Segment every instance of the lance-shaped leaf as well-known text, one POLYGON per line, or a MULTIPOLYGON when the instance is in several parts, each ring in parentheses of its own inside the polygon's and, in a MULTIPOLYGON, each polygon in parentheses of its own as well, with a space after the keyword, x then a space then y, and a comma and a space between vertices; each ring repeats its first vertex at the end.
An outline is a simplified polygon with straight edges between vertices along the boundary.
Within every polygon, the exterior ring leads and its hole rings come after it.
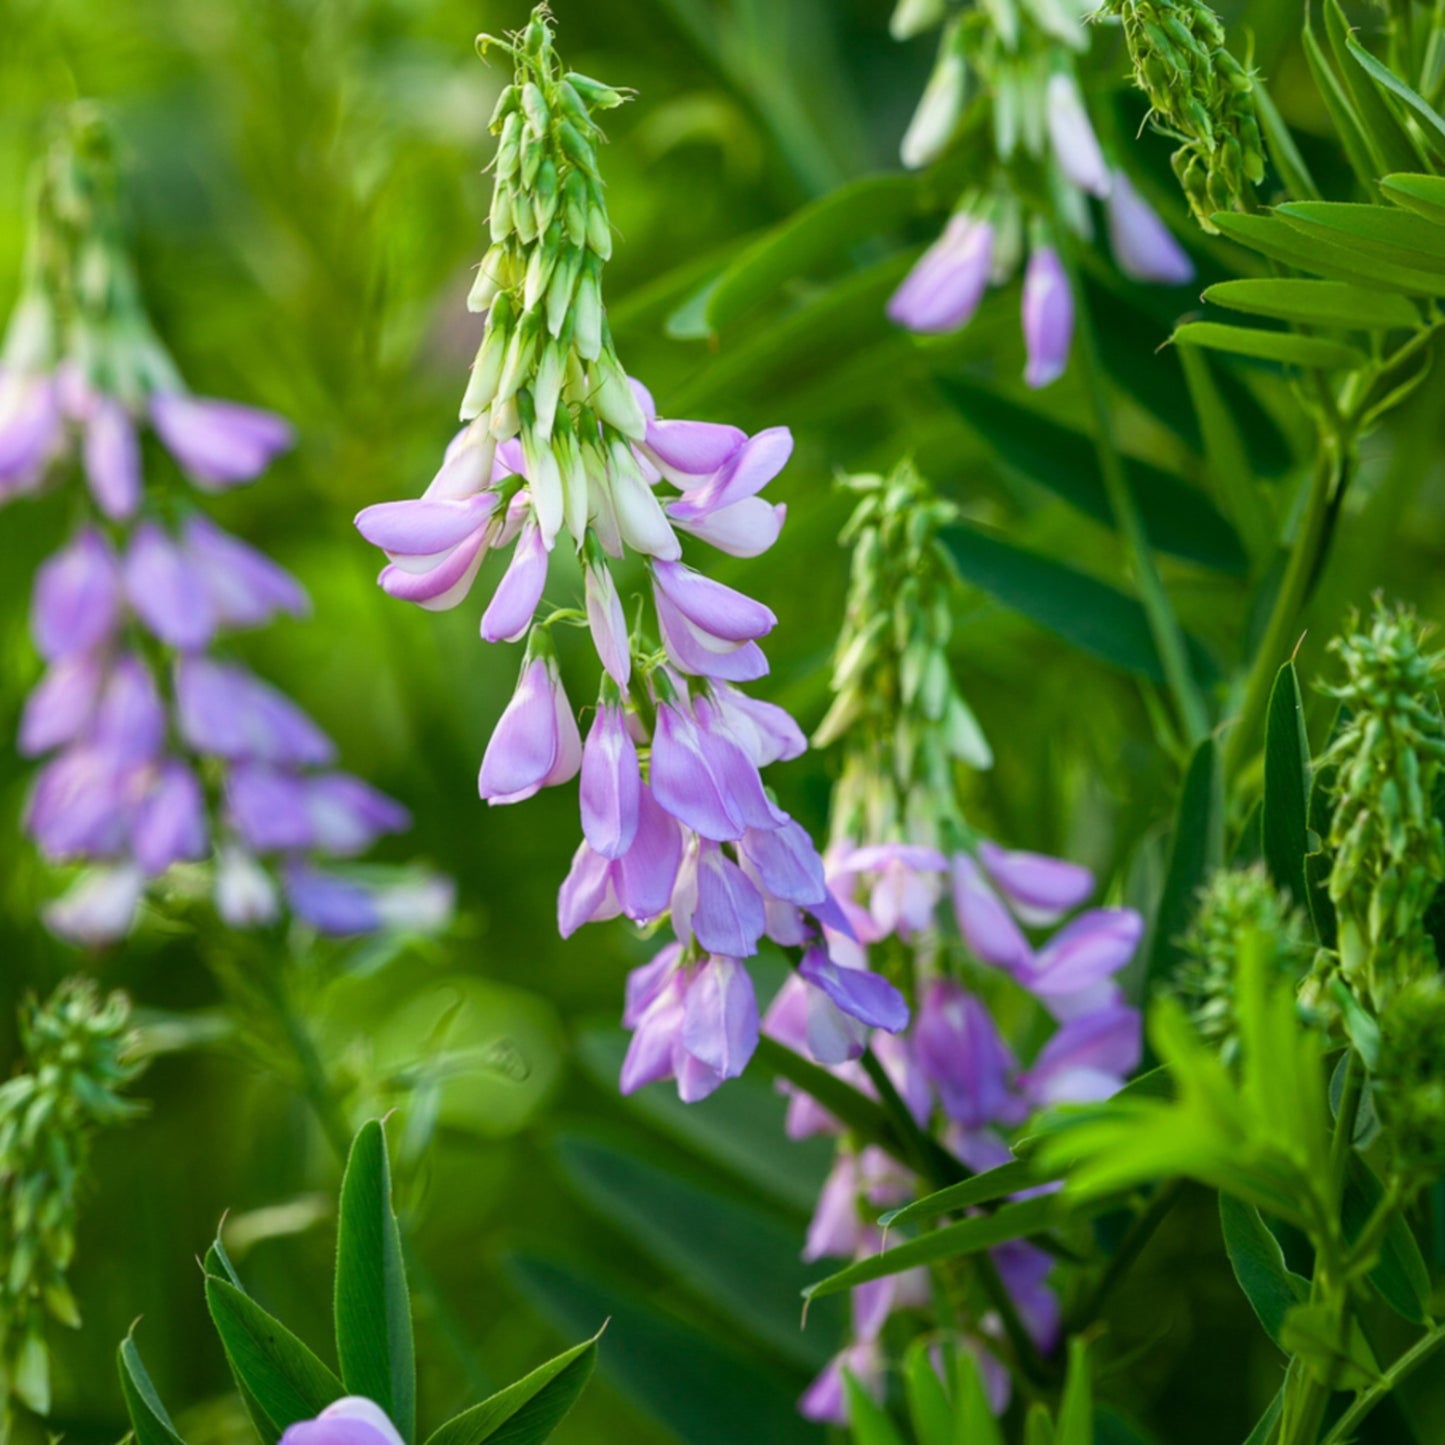
POLYGON ((1387 199, 1445 227, 1445 177, 1407 173, 1385 176, 1379 184, 1387 199))
POLYGON ((1419 308, 1401 295, 1335 281, 1293 278, 1251 278, 1220 282, 1203 291, 1204 301, 1238 311, 1304 325, 1367 331, 1413 328, 1420 326, 1419 308))
POLYGON ((977 1360, 972 1351, 962 1347, 956 1351, 954 1367, 954 1394, 955 1428, 949 1445, 965 1442, 969 1445, 1004 1445, 1004 1436, 989 1401, 977 1360))
POLYGON ((1309 1296, 1309 1282, 1288 1269, 1280 1245, 1255 1207, 1228 1195, 1220 1195, 1220 1215, 1223 1238, 1235 1277, 1266 1333, 1278 1346, 1286 1316, 1291 1308, 1309 1296))
POLYGON ((1358 370, 1367 364, 1366 355, 1355 347, 1328 339, 1281 331, 1269 331, 1210 322, 1190 322, 1177 328, 1171 339, 1174 343, 1196 345, 1238 356, 1321 370, 1358 370))
MULTIPOLYGON (((903 1361, 903 1380, 910 1424, 918 1445, 955 1445, 954 1412, 932 1359, 932 1342, 921 1336, 910 1344, 903 1361)), ((983 1435, 967 1435, 963 1438, 976 1441, 976 1445, 988 1445, 983 1435)))
POLYGON ((340 1379, 293 1333, 227 1280, 209 1275, 205 1287, 208 1305, 226 1354, 239 1381, 277 1429, 314 1418, 321 1410, 347 1393, 340 1379))
POLYGON ((1445 275, 1445 229, 1423 217, 1391 206, 1333 202, 1288 202, 1276 208, 1276 214, 1303 234, 1320 236, 1397 266, 1445 275))
POLYGON ((1324 0, 1326 31, 1343 79, 1354 103, 1374 166, 1374 174, 1418 166, 1424 160, 1417 146, 1376 87, 1360 57, 1369 55, 1350 36, 1348 23, 1337 0, 1324 0))
MULTIPOLYGON (((279 1437, 279 1431, 273 1427, 266 1413, 232 1367, 232 1375, 239 1395, 256 1431, 266 1445, 273 1445, 279 1437)), ((224 1279, 244 1294, 244 1287, 219 1235, 207 1251, 202 1265, 207 1278, 216 1277, 224 1279)))
POLYGON ((1095 1445, 1091 1373, 1087 1353, 1087 1338, 1076 1335, 1069 1340, 1066 1382, 1057 1420, 1055 1436, 1056 1445, 1095 1445))
POLYGON ((1445 118, 1410 86, 1351 37, 1347 43, 1351 54, 1372 80, 1406 108, 1420 124, 1421 130, 1432 150, 1438 155, 1445 157, 1445 118))
POLYGON ((1265 775, 1261 834, 1265 861, 1276 885, 1288 892, 1298 906, 1306 904, 1305 859, 1309 849, 1307 805, 1311 780, 1308 741, 1304 727, 1303 708, 1295 665, 1292 660, 1280 668, 1269 701, 1266 724, 1265 775))
MULTIPOLYGON (((1403 1214, 1397 1211, 1379 1247, 1378 1258, 1368 1276, 1371 1285, 1392 1309, 1412 1323, 1422 1325, 1429 1321, 1432 1290, 1430 1274, 1415 1236, 1403 1214)), ((1353 1242, 1378 1205, 1384 1192, 1378 1178, 1360 1155, 1352 1152, 1342 1203, 1342 1221, 1346 1239, 1353 1242)))
POLYGON ((123 1395, 137 1445, 185 1445, 172 1422, 150 1378, 131 1335, 127 1336, 118 1349, 118 1365, 123 1395))
POLYGON ((383 1126, 374 1120, 362 1126, 353 1143, 341 1189, 334 1308, 337 1352, 346 1390, 373 1400, 386 1412, 405 1441, 414 1433, 416 1377, 411 1312, 399 1226, 392 1206, 389 1162, 383 1126))
POLYGON ((844 1386, 851 1436, 856 1445, 906 1445, 902 1437, 884 1409, 850 1371, 844 1371, 844 1386))
POLYGON ((879 1220, 880 1225, 891 1228, 928 1221, 949 1214, 992 1203, 1039 1184, 1038 1175, 1026 1161, 1014 1160, 932 1193, 882 1215, 879 1220))
POLYGON ((1302 34, 1302 43, 1308 66, 1351 167, 1362 186, 1368 188, 1379 171, 1364 133, 1364 125, 1351 97, 1337 75, 1315 33, 1307 14, 1302 34))
POLYGON ((549 1438, 578 1399, 594 1371, 601 1332, 549 1361, 519 1380, 436 1429, 425 1445, 537 1445, 549 1438))

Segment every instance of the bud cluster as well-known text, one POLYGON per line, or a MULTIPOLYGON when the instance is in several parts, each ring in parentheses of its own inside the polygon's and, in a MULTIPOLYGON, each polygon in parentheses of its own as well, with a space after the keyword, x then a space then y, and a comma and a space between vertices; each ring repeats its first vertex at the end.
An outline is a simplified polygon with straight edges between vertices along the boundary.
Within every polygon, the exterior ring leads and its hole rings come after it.
POLYGON ((1408 1183, 1422 1183, 1438 1178, 1445 1169, 1445 1054, 1440 1043, 1445 1034, 1445 987, 1437 973, 1413 980, 1395 993, 1381 1017, 1381 1040, 1378 1058, 1372 1075, 1373 1099, 1391 1149, 1394 1169, 1408 1183))
POLYGON ((957 517, 956 508, 933 492, 911 461, 903 461, 887 476, 867 475, 844 478, 844 485, 861 495, 841 539, 852 548, 850 586, 831 679, 833 702, 813 741, 818 747, 844 741, 844 762, 833 805, 835 837, 882 839, 906 833, 910 840, 938 845, 941 826, 955 834, 962 821, 956 802, 955 761, 981 770, 992 766, 990 747, 957 685, 948 654, 958 579, 937 534, 957 517))
POLYGON ((1382 1011, 1394 991, 1440 966, 1423 920, 1445 871, 1445 833, 1435 806, 1445 760, 1445 724, 1436 690, 1445 674, 1445 654, 1426 650, 1423 631, 1412 611, 1377 604, 1373 618, 1330 645, 1345 669, 1345 681, 1328 689, 1341 703, 1344 722, 1322 761, 1333 777, 1333 810, 1328 841, 1333 854, 1327 888, 1337 913, 1341 968, 1347 982, 1382 1011))
POLYGON ((49 1357, 44 1334, 47 1317, 72 1328, 80 1326, 79 1311, 66 1279, 74 1254, 78 1206, 86 1181, 93 1134, 132 1118, 140 1108, 119 1093, 139 1074, 139 1066, 130 1055, 129 1002, 119 992, 103 999, 90 981, 78 978, 65 981, 43 1005, 32 1000, 21 1013, 21 1035, 26 1070, 0 1086, 0 1435, 4 1434, 10 1400, 17 1399, 40 1415, 48 1412, 50 1402, 49 1357))
POLYGON ((1226 1059, 1234 1054, 1237 1038, 1235 982, 1241 953, 1248 947, 1260 950, 1270 966, 1269 971, 1287 977, 1298 985, 1309 971, 1312 951, 1303 914, 1274 884, 1263 864, 1216 871, 1200 891, 1195 915, 1181 943, 1186 957, 1175 982, 1202 1036, 1219 1046, 1226 1059))
POLYGON ((1200 225, 1209 233, 1217 230, 1210 218, 1214 212, 1253 207, 1253 188, 1264 179, 1265 155, 1255 110, 1252 75, 1225 49, 1225 32, 1217 14, 1202 0, 1108 0, 1105 10, 1122 21, 1138 87, 1149 97, 1153 126, 1182 143, 1172 158, 1173 168, 1200 225))

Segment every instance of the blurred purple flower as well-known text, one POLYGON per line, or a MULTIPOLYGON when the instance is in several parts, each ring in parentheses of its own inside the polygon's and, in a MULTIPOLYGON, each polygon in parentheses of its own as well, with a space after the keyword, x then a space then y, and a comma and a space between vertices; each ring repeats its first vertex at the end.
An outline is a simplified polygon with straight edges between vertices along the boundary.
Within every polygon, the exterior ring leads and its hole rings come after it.
POLYGON ((1123 274, 1138 282, 1175 286, 1185 285, 1194 279, 1195 268, 1189 256, 1158 215, 1139 194, 1124 171, 1116 169, 1111 172, 1112 181, 1107 209, 1110 244, 1116 262, 1123 274))
POLYGON ((204 569, 156 523, 143 522, 134 529, 124 564, 125 589, 131 608, 154 637, 184 652, 196 652, 207 646, 215 634, 216 620, 204 569))
POLYGON ((1053 154, 1065 178, 1080 189, 1102 199, 1110 194, 1111 177, 1077 84, 1071 75, 1059 69, 1048 78, 1045 100, 1045 117, 1053 154))
POLYGON ((199 398, 176 392, 156 392, 150 399, 151 422, 163 443, 199 488, 212 492, 254 480, 278 454, 290 448, 295 438, 290 425, 272 413, 227 401, 199 398))
POLYGON ((123 596, 120 566, 107 540, 95 528, 85 527, 59 552, 42 564, 37 574, 33 595, 31 630, 42 657, 51 660, 91 650, 112 638, 119 624, 123 596))
POLYGON ((89 486, 98 508, 110 519, 119 521, 131 518, 139 508, 142 486, 139 444, 134 423, 124 404, 117 398, 103 392, 94 395, 84 421, 83 460, 89 486))
POLYGON ((281 1445, 404 1445, 402 1437, 380 1406, 363 1397, 349 1396, 328 1405, 314 1420, 299 1422, 288 1426, 281 1436, 281 1445))
POLYGON ((1057 252, 1050 246, 1036 246, 1031 253, 1025 275, 1022 297, 1022 323, 1027 355, 1025 381, 1030 388, 1045 388, 1059 378, 1066 369, 1071 345, 1074 321, 1073 300, 1068 280, 1057 252))
POLYGON ((887 314, 895 323, 919 333, 940 333, 959 329, 973 318, 988 284, 993 261, 994 229, 991 224, 961 211, 950 219, 942 235, 920 258, 888 303, 887 314))

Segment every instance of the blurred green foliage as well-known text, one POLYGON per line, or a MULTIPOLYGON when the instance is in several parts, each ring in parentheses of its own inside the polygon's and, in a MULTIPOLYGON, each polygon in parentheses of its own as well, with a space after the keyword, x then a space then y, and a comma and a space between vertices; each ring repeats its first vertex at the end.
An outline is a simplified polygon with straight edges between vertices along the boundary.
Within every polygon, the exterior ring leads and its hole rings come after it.
MULTIPOLYGON (((746 1123, 780 1128, 766 1085, 746 1079, 694 1116, 614 1099, 610 1042, 573 1050, 581 1027, 619 1012, 623 977, 645 946, 613 925, 557 939, 554 894, 578 838, 574 794, 562 788, 513 810, 483 809, 471 781, 519 658, 477 640, 475 608, 435 617, 389 601, 373 585, 374 556, 349 526, 362 504, 416 493, 445 446, 479 326, 463 303, 484 239, 488 116, 505 74, 476 60, 471 37, 522 23, 525 6, 479 0, 3 0, 0 25, 0 304, 12 298, 22 245, 25 171, 59 105, 82 95, 102 101, 117 124, 133 185, 131 223, 152 311, 195 390, 276 408, 297 423, 302 444, 257 486, 219 501, 218 520, 291 566, 313 593, 315 616, 244 640, 245 653, 336 736, 345 764, 413 807, 417 826, 387 856, 421 856, 458 877, 463 917, 454 940, 310 991, 302 1001, 328 1061, 357 1087, 355 1107, 385 1106, 375 1079, 427 1050, 440 1016, 462 1004, 456 1030, 501 1055, 442 1092, 437 1143, 422 1162, 401 1152, 400 1203, 415 1250, 422 1395, 437 1413, 553 1354, 558 1337, 613 1311, 602 1376, 556 1438, 576 1442, 735 1439, 725 1413, 758 1371, 778 1440, 822 1438, 783 1408, 807 1379, 816 1344, 778 1352, 778 1315, 732 1330, 712 1279, 688 1276, 599 1181, 607 1139, 625 1139, 674 1176, 767 1216, 768 1228, 742 1225, 740 1271, 772 1269, 774 1233, 800 1230, 824 1158, 778 1145, 776 1167, 754 1168, 737 1142, 746 1123), (671 1343, 686 1374, 666 1426, 640 1413, 625 1394, 651 1350, 671 1343), (686 1322, 658 1333, 648 1301, 686 1322), (691 1342, 726 1332, 721 1355, 691 1342)), ((1009 468, 931 383, 939 372, 1010 384, 1023 368, 1012 287, 964 333, 922 346, 886 325, 881 304, 937 221, 905 221, 890 242, 860 242, 846 278, 791 283, 704 340, 670 337, 666 319, 747 237, 849 179, 888 169, 930 60, 928 43, 892 44, 885 0, 554 0, 570 64, 640 93, 608 122, 607 181, 618 239, 607 292, 620 353, 668 413, 795 428, 799 451, 770 495, 791 507, 783 539, 765 561, 716 567, 778 611, 768 694, 813 727, 821 719, 847 564, 834 542, 849 505, 831 486, 834 469, 886 469, 905 451, 968 516, 1108 580, 1121 573, 1115 535, 1009 468)), ((219 1400, 229 1388, 193 1261, 230 1208, 255 1290, 304 1335, 324 1335, 325 1210, 340 1168, 295 1088, 222 1038, 155 1062, 142 1085, 151 1117, 101 1143, 73 1279, 86 1327, 57 1345, 55 1429, 74 1441, 115 1440, 123 1428, 112 1350, 137 1314, 151 1373, 170 1402, 219 1400)), ((1086 859, 1132 901, 1157 894, 1177 763, 1157 748, 1140 686, 979 596, 954 629, 957 670, 999 758, 972 800, 976 821, 1001 838, 1086 859)), ((1207 1201, 1190 1199, 1121 1294, 1110 1319, 1122 1349, 1150 1347, 1110 1389, 1174 1445, 1241 1437, 1277 1382, 1277 1362, 1233 1288, 1207 1201)), ((1443 613, 1439 387, 1428 384, 1386 437, 1370 439, 1299 662, 1311 715, 1328 706, 1310 685, 1333 622, 1377 585, 1443 613)), ((48 881, 18 831, 28 769, 0 747, 0 1063, 12 1054, 15 1005, 76 965, 35 918, 48 881)), ((1176 300, 1100 280, 1102 342, 1134 381, 1117 421, 1126 453, 1170 467, 1193 448, 1156 415, 1176 300)), ((0 734, 9 739, 38 666, 25 631, 29 579, 68 526, 65 495, 10 506, 0 523, 0 734)), ((146 1011, 212 1017, 220 996, 188 937, 156 924, 93 967, 146 1011)), ((1259 62, 1322 178, 1344 162, 1309 139, 1326 128, 1293 41, 1293 8, 1261 1, 1247 11, 1259 62)), ((1230 668, 1242 593, 1217 572, 1165 559, 1186 624, 1230 668)), ((1281 474, 1300 439, 1283 383, 1264 374, 1253 381, 1261 443, 1281 474)), ((832 759, 813 754, 778 772, 784 804, 815 829, 823 824, 832 759)), ((1180 234, 1188 227, 1161 142, 1145 137, 1133 153, 1180 234)), ((244 1439, 237 1411, 216 1403, 188 1419, 191 1441, 244 1439)), ((1049 396, 1049 415, 1071 424, 1086 415, 1083 379, 1074 373, 1049 396)), ((1194 234, 1202 283, 1227 275, 1239 252, 1194 234)), ((1132 144, 1138 102, 1120 91, 1116 135, 1132 144)), ((1094 73, 1115 84, 1125 61, 1104 43, 1094 73)))

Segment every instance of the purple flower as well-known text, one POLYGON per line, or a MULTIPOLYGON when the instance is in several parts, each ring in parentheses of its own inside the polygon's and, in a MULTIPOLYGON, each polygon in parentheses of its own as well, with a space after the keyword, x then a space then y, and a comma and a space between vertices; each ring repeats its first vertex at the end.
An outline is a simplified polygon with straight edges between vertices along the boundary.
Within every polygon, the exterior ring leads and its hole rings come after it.
POLYGON ((1043 388, 1061 376, 1066 368, 1071 344, 1074 319, 1073 301, 1067 277, 1056 251, 1050 246, 1037 246, 1031 253, 1025 275, 1022 299, 1022 324, 1027 353, 1025 381, 1033 389, 1043 388))
POLYGON ((863 1339, 852 1343, 830 1362, 808 1388, 798 1402, 799 1413, 805 1418, 820 1423, 847 1426, 848 1414, 844 1384, 844 1372, 854 1377, 873 1398, 881 1400, 884 1392, 884 1360, 882 1350, 876 1339, 863 1339))
POLYGON ((214 491, 251 481, 265 470, 275 456, 291 447, 294 439, 290 426, 274 414, 228 401, 199 398, 175 392, 158 392, 150 398, 150 418, 159 437, 180 465, 203 490, 214 491))
POLYGON ((747 434, 735 426, 697 421, 659 419, 653 414, 648 417, 645 438, 641 450, 663 476, 684 492, 699 480, 719 472, 748 440, 747 434))
POLYGON ((332 762, 335 746, 307 715, 280 692, 257 679, 243 667, 197 656, 181 657, 176 668, 177 719, 181 735, 193 749, 227 759, 257 761, 294 766, 319 766, 332 762))
POLYGON ((104 680, 104 672, 98 659, 88 653, 59 658, 48 670, 26 700, 19 728, 18 747, 23 756, 36 757, 74 740, 85 731, 95 713, 104 680))
POLYGON ((1053 924, 1063 915, 1086 900, 1093 891, 1095 883, 1092 873, 1081 865, 1037 853, 1007 850, 986 838, 978 844, 978 858, 995 884, 1005 893, 1016 916, 1031 927, 1053 924))
POLYGON ((538 655, 524 664, 519 683, 488 744, 479 774, 479 794, 492 805, 520 802, 546 787, 566 782, 580 770, 582 747, 576 720, 562 686, 555 659, 538 655))
POLYGON ((1028 1332, 1040 1350, 1049 1353, 1057 1346, 1060 1337, 1061 1313, 1058 1298, 1047 1282, 1054 1265, 1053 1257, 1025 1240, 1013 1240, 990 1251, 990 1256, 1028 1332))
POLYGON ((1103 199, 1109 195, 1111 177, 1077 85, 1072 76, 1062 71, 1057 71, 1049 77, 1046 93, 1045 114, 1053 154, 1066 179, 1082 190, 1103 199))
POLYGON ((292 862, 285 868, 284 881, 288 903, 296 916, 322 934, 339 937, 353 936, 373 932, 381 926, 382 918, 372 892, 361 884, 301 862, 292 862))
POLYGON ((54 378, 45 374, 23 372, 12 368, 0 368, 0 501, 37 485, 46 466, 62 443, 62 421, 54 378))
POLYGON ((135 613, 154 636, 186 653, 203 649, 214 637, 216 621, 205 571, 186 550, 176 544, 157 524, 143 521, 135 530, 124 563, 125 592, 135 613))
POLYGON ((876 936, 880 938, 895 933, 904 940, 932 925, 934 910, 940 890, 938 875, 947 871, 948 863, 943 854, 932 848, 902 843, 872 844, 847 852, 836 859, 835 866, 841 876, 869 872, 876 875, 869 899, 869 912, 876 926, 876 936))
POLYGON ((930 986, 919 1009, 914 1038, 919 1063, 938 1092, 945 1113, 966 1128, 979 1128, 996 1122, 1019 1123, 1024 1115, 1012 1090, 1018 1066, 983 1002, 949 980, 937 980, 930 986))
POLYGON ((310 847, 337 857, 351 857, 366 851, 381 835, 405 831, 412 823, 408 809, 355 776, 343 773, 329 773, 301 780, 302 805, 310 827, 310 847))
POLYGON ((766 890, 778 899, 805 907, 821 904, 828 895, 824 866, 806 830, 794 820, 788 818, 781 826, 770 829, 749 828, 744 834, 740 846, 744 860, 749 863, 766 890))
POLYGON ((745 958, 755 953, 766 923, 762 897, 735 862, 715 843, 700 838, 684 854, 671 898, 672 927, 684 943, 694 939, 705 952, 745 958))
POLYGON ((605 670, 621 689, 627 689, 631 676, 631 653, 628 629, 620 598, 609 567, 603 561, 585 566, 585 600, 589 629, 600 660, 605 670))
POLYGON ((890 1034, 900 1034, 909 1025, 910 1015, 907 1003, 896 987, 878 974, 866 970, 843 967, 830 960, 823 949, 815 947, 808 951, 799 965, 798 974, 823 993, 838 1010, 871 1028, 881 1029, 890 1034))
POLYGON ((127 763, 145 762, 154 759, 162 748, 167 728, 166 711, 154 678, 148 667, 136 656, 125 654, 116 661, 107 679, 88 740, 112 757, 127 763))
POLYGON ((654 568, 654 598, 664 646, 670 660, 684 673, 736 682, 756 680, 768 673, 768 661, 756 643, 746 637, 726 637, 712 631, 700 618, 729 632, 738 632, 750 624, 759 627, 759 636, 774 624, 771 612, 736 592, 683 569, 665 584, 654 568), (696 580, 707 585, 696 589, 687 584, 696 580))
POLYGON ((759 432, 739 446, 718 470, 688 489, 668 509, 668 515, 682 525, 698 523, 756 497, 781 471, 791 457, 794 443, 788 428, 776 427, 759 432))
POLYGON ((962 212, 953 215, 940 238, 922 256, 888 302, 887 314, 895 323, 919 333, 943 333, 961 328, 974 316, 988 284, 993 259, 994 229, 991 224, 962 212))
POLYGON ((621 858, 609 861, 584 841, 578 848, 570 871, 559 892, 558 907, 559 932, 565 939, 586 923, 615 917, 622 913, 641 924, 667 911, 682 858, 682 834, 675 820, 657 804, 647 783, 639 790, 637 827, 631 847, 621 858))
POLYGON ((102 393, 93 396, 84 423, 83 459, 90 489, 100 510, 112 520, 124 520, 134 515, 139 505, 142 485, 139 446, 134 424, 124 404, 115 397, 102 393))
POLYGON ((782 707, 749 696, 738 689, 722 684, 714 684, 712 694, 723 722, 758 769, 777 761, 787 761, 802 755, 807 749, 807 741, 795 720, 782 707))
POLYGON ((310 608, 305 591, 289 573, 261 553, 199 515, 188 518, 182 530, 182 547, 191 566, 200 574, 216 622, 232 628, 259 627, 281 613, 302 618, 310 608))
POLYGON ((32 632, 41 655, 49 660, 89 651, 110 639, 118 626, 122 602, 121 571, 110 545, 94 528, 83 528, 67 546, 41 566, 36 578, 31 619, 32 632))
POLYGON ((514 549, 510 563, 483 616, 480 635, 488 642, 517 641, 528 631, 546 585, 549 557, 548 546, 539 527, 530 522, 523 527, 514 549))
POLYGON ((179 861, 201 861, 207 856, 209 845, 204 796, 196 776, 188 766, 176 760, 167 760, 158 770, 150 790, 139 804, 131 830, 130 847, 135 860, 149 876, 158 876, 179 861))
POLYGON ((637 832, 641 782, 637 753, 622 707, 615 703, 604 703, 599 706, 582 753, 580 795, 583 832, 588 843, 599 855, 610 860, 622 857, 630 849, 637 832))
POLYGON ((982 961, 1014 972, 1026 966, 1031 957, 1030 947, 1014 919, 977 864, 968 854, 961 853, 954 856, 951 873, 952 892, 955 915, 961 933, 970 950, 982 961))
POLYGON ((676 517, 676 508, 669 508, 669 513, 678 527, 728 555, 740 558, 751 558, 761 555, 776 542, 787 515, 786 503, 769 503, 758 497, 749 497, 691 519, 676 517))
POLYGON ((1132 909, 1091 910, 1075 918, 1043 947, 1035 958, 1025 961, 1015 974, 1024 986, 1045 1001, 1083 993, 1122 969, 1135 954, 1143 931, 1143 918, 1132 909))
POLYGON ((88 869, 61 898, 44 907, 43 914, 46 925, 57 935, 73 943, 93 947, 103 946, 124 937, 133 926, 145 883, 143 873, 133 865, 88 869))
POLYGON ((404 1445, 401 1436, 383 1410, 371 1400, 362 1397, 348 1396, 329 1405, 313 1420, 291 1424, 281 1436, 281 1445, 404 1445))
POLYGON ((1111 172, 1112 183, 1108 198, 1107 213, 1110 242, 1116 263, 1125 275, 1138 282, 1177 286, 1186 284, 1194 278, 1195 268, 1190 258, 1157 214, 1139 194, 1124 171, 1116 169, 1111 172))
POLYGON ((1138 1064, 1141 1056, 1141 1021, 1139 1011, 1116 999, 1100 1008, 1067 1020, 1046 1044, 1030 1069, 1020 1078, 1020 1085, 1034 1109, 1069 1103, 1089 1103, 1112 1097, 1138 1064))
POLYGON ((72 748, 48 763, 37 776, 26 811, 25 827, 42 853, 52 861, 120 857, 127 841, 134 768, 109 753, 94 747, 72 748))

